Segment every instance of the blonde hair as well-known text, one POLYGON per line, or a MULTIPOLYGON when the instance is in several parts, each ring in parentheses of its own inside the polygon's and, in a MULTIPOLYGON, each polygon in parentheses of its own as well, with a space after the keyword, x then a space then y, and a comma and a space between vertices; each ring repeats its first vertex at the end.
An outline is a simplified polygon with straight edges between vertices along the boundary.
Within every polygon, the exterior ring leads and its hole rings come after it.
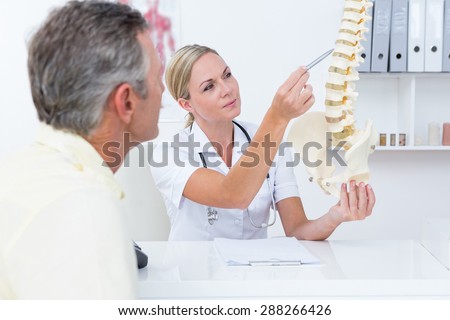
MULTIPOLYGON (((219 56, 219 55, 215 50, 205 46, 195 44, 185 46, 176 51, 169 63, 166 70, 165 80, 167 88, 174 99, 178 101, 179 98, 190 99, 190 94, 188 90, 189 83, 193 66, 198 59, 207 53, 213 53, 219 56)), ((187 115, 186 127, 189 127, 195 121, 192 112, 187 115)))

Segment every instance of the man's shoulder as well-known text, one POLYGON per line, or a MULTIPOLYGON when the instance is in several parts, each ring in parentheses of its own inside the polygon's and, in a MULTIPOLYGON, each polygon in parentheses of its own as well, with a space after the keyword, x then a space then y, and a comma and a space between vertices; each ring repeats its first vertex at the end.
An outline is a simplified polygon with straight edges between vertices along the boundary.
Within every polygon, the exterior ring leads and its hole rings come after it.
POLYGON ((43 146, 35 145, 18 152, 0 163, 0 197, 27 197, 33 195, 32 198, 47 198, 50 202, 52 197, 58 197, 77 190, 90 188, 97 189, 102 189, 102 180, 95 177, 96 174, 89 172, 89 169, 75 163, 66 155, 43 146))

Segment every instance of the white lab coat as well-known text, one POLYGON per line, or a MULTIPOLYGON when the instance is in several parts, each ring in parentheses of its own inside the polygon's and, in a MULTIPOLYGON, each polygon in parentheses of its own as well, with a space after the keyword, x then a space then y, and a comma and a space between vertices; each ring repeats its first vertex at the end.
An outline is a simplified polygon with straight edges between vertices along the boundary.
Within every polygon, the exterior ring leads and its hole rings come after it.
MULTIPOLYGON (((267 237, 267 228, 255 228, 251 223, 248 216, 249 213, 257 226, 268 222, 272 200, 266 179, 261 188, 247 209, 228 209, 216 208, 219 218, 213 225, 209 224, 207 217, 207 206, 191 201, 183 196, 183 191, 190 176, 196 170, 203 167, 199 153, 203 153, 209 169, 215 170, 225 175, 228 173, 229 169, 217 153, 200 127, 195 122, 191 128, 187 128, 181 131, 178 136, 174 136, 174 140, 186 145, 179 146, 166 142, 156 145, 153 152, 151 169, 155 182, 163 197, 171 224, 171 229, 169 240, 212 240, 217 237, 237 239, 254 239, 267 237), (186 143, 190 140, 196 143, 195 147, 188 148, 186 143)), ((299 197, 298 188, 292 166, 286 166, 287 161, 292 161, 292 152, 288 149, 284 149, 284 156, 279 153, 269 171, 271 188, 274 193, 275 203, 288 197, 299 197)), ((242 155, 242 146, 248 143, 246 136, 240 128, 234 125, 234 135, 235 145, 233 149, 232 162, 233 166, 242 155)), ((252 124, 239 122, 252 138, 258 127, 252 124)))

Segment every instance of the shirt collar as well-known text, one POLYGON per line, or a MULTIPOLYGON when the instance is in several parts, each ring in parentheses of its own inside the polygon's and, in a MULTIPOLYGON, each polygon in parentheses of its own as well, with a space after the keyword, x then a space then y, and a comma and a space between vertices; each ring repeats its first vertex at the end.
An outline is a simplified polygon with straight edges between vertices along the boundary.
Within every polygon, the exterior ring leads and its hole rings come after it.
POLYGON ((241 128, 239 128, 235 123, 234 126, 234 137, 235 145, 233 153, 235 152, 240 155, 242 155, 244 149, 243 146, 247 146, 247 145, 249 142, 246 135, 245 134, 241 128))
POLYGON ((198 153, 200 152, 205 153, 216 153, 215 149, 208 138, 204 132, 194 120, 190 129, 190 134, 192 134, 194 139, 193 140, 198 143, 195 148, 195 152, 198 153))
MULTIPOLYGON (((196 147, 196 152, 212 153, 216 153, 216 151, 208 138, 202 129, 198 125, 195 121, 189 131, 189 134, 194 134, 194 141, 200 143, 196 147)), ((233 123, 234 129, 234 140, 235 144, 233 153, 234 152, 242 155, 242 146, 247 144, 248 142, 247 138, 244 132, 237 125, 233 123)))
POLYGON ((36 140, 36 143, 49 147, 65 155, 65 156, 78 171, 83 171, 87 168, 91 169, 95 174, 105 182, 117 196, 120 200, 124 197, 124 193, 114 176, 112 171, 104 162, 104 160, 91 144, 79 135, 60 130, 55 129, 47 124, 41 123, 36 140))
MULTIPOLYGON (((208 138, 202 129, 198 125, 195 121, 189 131, 193 136, 193 141, 199 144, 193 149, 196 154, 203 153, 204 155, 208 154, 208 156, 215 155, 218 157, 213 160, 219 162, 218 170, 227 175, 229 169, 218 154, 208 138)), ((236 163, 242 155, 242 150, 244 144, 245 146, 248 142, 247 138, 244 132, 234 123, 234 138, 235 146, 233 147, 232 166, 236 163)), ((208 159, 211 160, 211 158, 208 159)))

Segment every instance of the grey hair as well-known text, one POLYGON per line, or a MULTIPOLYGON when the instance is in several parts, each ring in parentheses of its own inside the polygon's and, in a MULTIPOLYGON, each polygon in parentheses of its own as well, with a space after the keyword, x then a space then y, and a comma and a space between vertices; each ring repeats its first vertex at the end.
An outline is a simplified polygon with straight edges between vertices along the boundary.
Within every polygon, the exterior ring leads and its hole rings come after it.
POLYGON ((87 136, 100 124, 108 99, 117 86, 123 83, 129 83, 144 100, 148 94, 146 76, 150 67, 150 62, 137 38, 138 34, 147 30, 148 26, 141 13, 126 5, 100 1, 70 1, 63 7, 53 10, 45 22, 33 36, 29 43, 28 69, 33 100, 40 120, 55 128, 87 136))

